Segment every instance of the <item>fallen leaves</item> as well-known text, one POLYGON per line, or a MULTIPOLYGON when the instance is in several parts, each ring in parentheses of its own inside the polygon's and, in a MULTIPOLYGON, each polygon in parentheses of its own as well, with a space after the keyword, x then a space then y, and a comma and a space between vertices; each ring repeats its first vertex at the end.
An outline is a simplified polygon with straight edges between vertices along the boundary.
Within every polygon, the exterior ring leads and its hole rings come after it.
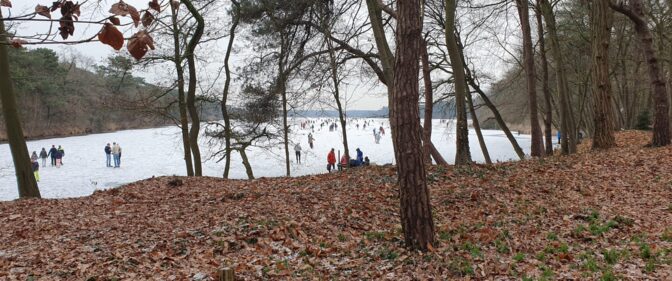
POLYGON ((398 214, 399 199, 393 170, 374 167, 324 175, 295 178, 258 179, 253 181, 168 177, 149 179, 116 189, 98 192, 89 197, 58 200, 22 200, 0 204, 0 279, 26 280, 30 274, 36 279, 84 280, 94 275, 101 279, 146 280, 204 280, 215 277, 218 268, 228 266, 235 269, 237 277, 243 280, 277 279, 410 280, 509 280, 527 276, 535 279, 584 280, 600 279, 607 272, 628 280, 672 280, 671 253, 672 245, 666 227, 672 224, 672 166, 672 147, 640 150, 649 137, 636 131, 618 134, 620 147, 604 152, 583 152, 578 155, 485 166, 475 165, 465 169, 433 167, 427 173, 437 180, 430 185, 437 240, 428 254, 405 250, 398 214), (587 195, 575 190, 580 185, 587 195))

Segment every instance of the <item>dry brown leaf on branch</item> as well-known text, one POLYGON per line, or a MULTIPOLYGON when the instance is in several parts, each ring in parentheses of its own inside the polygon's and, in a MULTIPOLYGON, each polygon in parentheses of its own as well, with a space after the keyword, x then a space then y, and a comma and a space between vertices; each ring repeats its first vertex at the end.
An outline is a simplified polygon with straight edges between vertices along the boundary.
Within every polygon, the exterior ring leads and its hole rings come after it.
POLYGON ((98 37, 102 44, 103 43, 112 46, 116 50, 120 50, 123 46, 124 40, 123 35, 115 26, 110 23, 105 23, 101 31, 99 32, 98 37))
POLYGON ((23 44, 28 43, 28 41, 21 39, 17 38, 13 38, 10 43, 15 48, 22 48, 23 46, 23 44))
POLYGON ((115 17, 110 17, 109 20, 112 24, 117 25, 117 26, 121 24, 119 18, 115 17))
POLYGON ((67 39, 70 36, 74 34, 75 29, 72 16, 67 15, 60 18, 59 22, 60 26, 59 29, 60 35, 61 35, 63 39, 67 39))
POLYGON ((142 17, 142 23, 144 27, 148 27, 152 24, 154 20, 154 16, 148 11, 145 11, 145 12, 142 17))
POLYGON ((137 27, 140 22, 140 15, 137 9, 134 7, 122 1, 119 1, 119 2, 112 5, 109 11, 111 13, 115 15, 121 16, 125 16, 130 15, 130 16, 134 22, 135 26, 137 27))
POLYGON ((49 7, 41 5, 38 4, 35 8, 35 12, 38 14, 48 18, 51 19, 51 13, 49 7))
POLYGON ((154 0, 150 1, 148 5, 150 5, 148 6, 158 12, 162 11, 161 10, 160 5, 158 1, 159 0, 154 0))
POLYGON ((0 0, 0 6, 9 7, 11 8, 12 6, 12 4, 10 0, 0 0))
POLYGON ((147 52, 150 49, 154 50, 154 43, 152 38, 146 31, 142 30, 134 35, 128 42, 127 48, 131 55, 137 60, 141 59, 147 52))

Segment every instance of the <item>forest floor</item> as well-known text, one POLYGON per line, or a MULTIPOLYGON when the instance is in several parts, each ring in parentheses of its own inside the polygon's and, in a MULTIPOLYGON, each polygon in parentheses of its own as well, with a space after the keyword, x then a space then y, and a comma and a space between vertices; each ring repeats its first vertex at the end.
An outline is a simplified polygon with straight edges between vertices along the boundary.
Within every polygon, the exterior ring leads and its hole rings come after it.
POLYGON ((534 279, 615 280, 672 280, 672 146, 661 148, 644 148, 650 136, 642 132, 624 132, 617 135, 618 148, 593 153, 585 143, 578 155, 461 168, 433 167, 428 173, 438 243, 427 254, 404 249, 399 218, 395 170, 391 167, 372 167, 331 174, 293 178, 266 178, 253 181, 171 177, 153 178, 81 198, 52 200, 22 200, 0 203, 0 280, 214 280, 217 269, 225 265, 234 268, 237 278, 248 280, 266 279, 425 280, 479 279, 484 280, 534 279))

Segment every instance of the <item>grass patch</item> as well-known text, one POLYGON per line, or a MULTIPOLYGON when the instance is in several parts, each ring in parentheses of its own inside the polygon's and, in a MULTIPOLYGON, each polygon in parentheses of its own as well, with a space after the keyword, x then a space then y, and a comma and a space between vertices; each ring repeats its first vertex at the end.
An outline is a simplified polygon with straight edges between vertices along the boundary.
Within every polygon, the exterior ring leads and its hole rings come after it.
POLYGON ((518 253, 514 255, 513 259, 514 261, 519 263, 523 261, 525 258, 525 254, 523 253, 518 253))

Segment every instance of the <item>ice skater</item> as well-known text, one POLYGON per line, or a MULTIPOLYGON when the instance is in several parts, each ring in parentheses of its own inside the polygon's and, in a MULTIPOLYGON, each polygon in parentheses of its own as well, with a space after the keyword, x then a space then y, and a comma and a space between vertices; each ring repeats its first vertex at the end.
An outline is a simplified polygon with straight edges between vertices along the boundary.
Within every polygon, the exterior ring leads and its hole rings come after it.
POLYGON ((297 143, 294 148, 296 157, 296 160, 298 164, 301 164, 301 151, 302 149, 299 143, 297 143))

